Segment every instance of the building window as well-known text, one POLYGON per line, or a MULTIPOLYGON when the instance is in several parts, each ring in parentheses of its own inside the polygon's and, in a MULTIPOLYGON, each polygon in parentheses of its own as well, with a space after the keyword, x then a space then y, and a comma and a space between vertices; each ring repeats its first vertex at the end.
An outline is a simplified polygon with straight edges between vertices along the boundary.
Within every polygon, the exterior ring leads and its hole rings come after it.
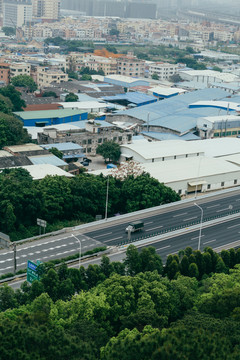
POLYGON ((221 186, 224 186, 224 182, 221 182, 221 186))
POLYGON ((84 145, 86 145, 86 140, 83 140, 82 143, 84 145))
POLYGON ((237 184, 237 180, 235 178, 234 183, 235 186, 237 184))
POLYGON ((113 141, 116 142, 117 141, 117 137, 113 137, 113 141))
POLYGON ((98 143, 102 143, 102 138, 99 138, 98 141, 98 143))
POLYGON ((188 154, 186 154, 186 159, 188 156, 188 154))
POLYGON ((92 142, 92 140, 90 139, 88 139, 88 144, 91 144, 92 142))
POLYGON ((162 157, 162 161, 166 160, 164 159, 166 158, 162 157))
POLYGON ((119 136, 118 139, 119 142, 123 141, 122 140, 122 136, 119 136))
POLYGON ((176 155, 175 154, 174 159, 176 159, 176 155))
POLYGON ((180 190, 182 189, 178 190, 178 194, 181 195, 182 194, 182 190, 180 190))
POLYGON ((152 158, 152 164, 154 162, 154 158, 152 158))
POLYGON ((211 184, 208 184, 207 187, 208 191, 211 187, 211 184))
POLYGON ((91 148, 87 148, 87 152, 90 153, 91 152, 91 148))

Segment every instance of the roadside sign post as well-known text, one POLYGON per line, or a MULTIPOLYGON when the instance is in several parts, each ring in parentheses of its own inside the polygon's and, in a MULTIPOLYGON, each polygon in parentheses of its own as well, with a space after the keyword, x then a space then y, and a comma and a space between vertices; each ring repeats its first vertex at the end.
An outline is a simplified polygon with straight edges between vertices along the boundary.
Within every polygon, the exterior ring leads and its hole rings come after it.
POLYGON ((37 218, 37 225, 39 225, 39 235, 41 235, 41 227, 43 227, 43 234, 45 234, 46 226, 47 226, 47 222, 44 220, 37 218))
POLYGON ((14 276, 16 274, 17 266, 17 261, 16 256, 17 252, 16 248, 16 244, 14 241, 13 245, 14 257, 14 276))
POLYGON ((130 225, 127 227, 128 235, 128 240, 130 243, 131 239, 131 231, 132 227, 130 225))
POLYGON ((36 264, 33 262, 29 260, 28 259, 27 272, 27 280, 30 284, 31 283, 35 280, 39 280, 39 277, 37 269, 38 268, 38 264, 36 264))

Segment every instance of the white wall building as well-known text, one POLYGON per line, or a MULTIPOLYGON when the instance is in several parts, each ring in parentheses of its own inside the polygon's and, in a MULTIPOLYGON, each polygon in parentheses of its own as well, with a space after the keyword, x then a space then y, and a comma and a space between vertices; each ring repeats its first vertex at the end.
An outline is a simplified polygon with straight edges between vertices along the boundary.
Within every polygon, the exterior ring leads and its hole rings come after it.
POLYGON ((173 75, 177 73, 178 67, 176 64, 173 64, 158 62, 150 64, 149 65, 149 77, 152 77, 153 74, 157 74, 159 78, 159 80, 164 80, 168 79, 173 75))
POLYGON ((31 0, 4 0, 3 5, 3 26, 8 27, 21 27, 28 22, 32 21, 32 4, 31 0))
POLYGON ((196 157, 204 155, 204 150, 198 146, 198 142, 187 142, 179 140, 148 142, 144 140, 138 140, 131 144, 125 144, 121 146, 121 160, 123 161, 131 159, 132 160, 141 163, 149 163, 162 162, 164 161, 182 159, 192 157, 196 158, 196 157))

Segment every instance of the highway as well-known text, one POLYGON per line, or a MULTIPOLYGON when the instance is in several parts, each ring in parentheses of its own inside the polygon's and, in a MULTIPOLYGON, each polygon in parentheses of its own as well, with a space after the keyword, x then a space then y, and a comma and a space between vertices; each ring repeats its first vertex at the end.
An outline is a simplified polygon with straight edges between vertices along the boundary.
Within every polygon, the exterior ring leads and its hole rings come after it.
MULTIPOLYGON (((82 227, 80 226, 74 231, 74 235, 81 241, 81 252, 83 253, 96 247, 105 246, 115 246, 127 241, 127 236, 125 229, 132 220, 143 219, 145 226, 144 232, 132 234, 132 241, 144 236, 152 236, 161 231, 170 230, 181 227, 186 227, 199 221, 201 216, 201 211, 197 206, 192 203, 177 202, 170 207, 166 208, 162 206, 157 209, 144 213, 130 214, 126 217, 117 217, 113 220, 102 221, 101 224, 97 223, 92 223, 82 227), (89 230, 94 227, 94 231, 89 230)), ((76 238, 72 237, 70 232, 63 235, 53 236, 17 246, 17 269, 24 269, 27 265, 27 260, 37 261, 38 260, 45 262, 53 259, 62 258, 75 254, 79 251, 79 244, 76 238)), ((203 218, 207 220, 217 216, 225 216, 233 211, 240 211, 240 190, 205 198, 200 197, 195 200, 199 206, 203 208, 203 218)), ((219 224, 203 230, 202 237, 202 247, 207 246, 206 242, 209 241, 209 246, 214 247, 223 245, 225 242, 238 240, 237 226, 239 220, 232 220, 230 223, 235 227, 227 229, 224 224, 219 224), (209 228, 216 236, 208 235, 209 228)), ((158 253, 164 258, 170 253, 173 253, 188 246, 197 249, 197 231, 194 236, 187 234, 181 236, 168 239, 155 244, 158 253)), ((0 274, 8 273, 13 271, 13 250, 0 250, 0 274)), ((151 243, 149 239, 147 243, 151 243)))
MULTIPOLYGON (((45 262, 55 259, 65 258, 70 255, 76 254, 79 250, 79 243, 76 239, 69 234, 61 237, 57 237, 49 239, 45 239, 41 241, 32 242, 17 246, 17 268, 18 270, 26 268, 28 260, 35 261, 39 260, 45 262)), ((13 271, 13 250, 0 250, 0 274, 2 274, 13 271)), ((83 235, 77 235, 77 237, 81 242, 81 250, 82 254, 89 250, 93 249, 100 246, 105 246, 100 242, 94 239, 90 239, 83 235)))
MULTIPOLYGON (((240 245, 240 219, 236 219, 225 222, 203 229, 201 239, 201 244, 200 249, 203 251, 205 247, 211 246, 216 251, 220 252, 222 249, 222 245, 224 248, 239 247, 240 245)), ((150 246, 156 247, 156 252, 161 256, 164 264, 169 254, 177 254, 179 250, 184 249, 189 246, 194 249, 197 249, 199 237, 199 230, 195 231, 191 231, 189 230, 183 235, 176 236, 174 237, 169 234, 169 238, 153 242, 150 239, 143 245, 139 248, 150 246)), ((125 250, 120 247, 118 252, 113 254, 108 255, 111 261, 123 261, 125 257, 125 250)), ((85 268, 90 264, 100 264, 102 258, 95 258, 83 261, 81 263, 85 268)), ((27 279, 19 279, 8 284, 14 289, 20 288, 21 284, 27 279)), ((70 267, 78 268, 80 266, 78 262, 70 267)))
MULTIPOLYGON (((144 233, 136 232, 131 235, 131 239, 135 240, 143 236, 150 235, 152 236, 161 231, 178 228, 196 223, 196 222, 201 220, 201 210, 196 205, 188 204, 190 205, 177 210, 172 209, 172 210, 162 213, 162 212, 157 215, 153 215, 146 217, 139 217, 138 220, 144 220, 144 233)), ((203 210, 203 220, 210 219, 214 217, 226 215, 232 211, 240 210, 240 193, 238 196, 234 195, 216 200, 203 203, 203 201, 197 200, 197 204, 201 206, 203 210)), ((94 239, 102 242, 107 245, 115 246, 127 241, 127 234, 125 230, 131 220, 127 222, 112 226, 107 226, 104 228, 98 230, 86 232, 85 235, 94 239)))

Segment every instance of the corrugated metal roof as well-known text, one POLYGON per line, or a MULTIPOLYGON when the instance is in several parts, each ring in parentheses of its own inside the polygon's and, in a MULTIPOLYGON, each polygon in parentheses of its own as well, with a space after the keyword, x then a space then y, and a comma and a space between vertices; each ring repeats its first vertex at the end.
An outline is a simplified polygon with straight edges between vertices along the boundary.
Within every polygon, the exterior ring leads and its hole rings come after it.
POLYGON ((14 114, 24 120, 38 119, 55 118, 60 118, 72 116, 81 114, 85 112, 86 111, 67 109, 60 109, 58 110, 46 110, 38 111, 18 112, 14 112, 14 114))
POLYGON ((129 103, 139 104, 144 103, 150 101, 157 101, 156 97, 145 94, 138 92, 127 92, 129 93, 122 94, 118 94, 113 96, 109 96, 103 97, 104 100, 109 101, 125 100, 131 102, 129 103))
MULTIPOLYGON (((185 181, 208 181, 207 177, 217 175, 221 176, 223 174, 235 173, 237 179, 240 175, 240 168, 236 165, 222 159, 208 158, 209 157, 200 156, 198 157, 194 157, 174 160, 159 162, 150 163, 146 163, 140 164, 144 171, 148 173, 159 181, 168 184, 185 181)), ((105 176, 112 173, 114 171, 111 169, 103 169, 101 170, 92 171, 91 173, 95 175, 103 174, 105 176)))
POLYGON ((48 150, 52 148, 56 148, 60 151, 77 150, 82 150, 82 146, 79 145, 71 142, 66 142, 62 143, 57 143, 47 144, 41 145, 41 147, 48 150))
POLYGON ((146 141, 142 141, 138 140, 132 144, 127 144, 121 145, 121 151, 126 154, 130 154, 131 157, 134 153, 140 156, 144 159, 147 160, 154 158, 155 159, 165 157, 170 157, 189 154, 204 153, 204 151, 199 145, 200 141, 196 141, 190 142, 179 140, 162 141, 152 142, 148 142, 146 146, 146 141))
POLYGON ((151 132, 142 132, 141 134, 148 136, 152 138, 160 141, 169 140, 200 140, 200 137, 197 136, 192 133, 188 133, 182 136, 180 136, 175 134, 169 133, 151 132))
POLYGON ((33 156, 29 157, 29 158, 33 165, 46 164, 50 164, 56 166, 64 166, 68 165, 61 159, 54 155, 48 155, 44 156, 33 156))
POLYGON ((175 96, 175 97, 156 102, 151 104, 115 113, 118 117, 119 114, 131 116, 144 121, 146 124, 149 119, 149 124, 152 125, 163 127, 174 130, 180 133, 186 132, 192 129, 196 126, 197 120, 200 117, 210 115, 218 115, 218 109, 214 108, 204 108, 190 109, 188 108, 189 104, 193 103, 201 99, 201 101, 222 99, 229 95, 225 90, 209 88, 207 89, 194 91, 190 93, 175 96))
POLYGON ((56 166, 48 164, 39 164, 41 165, 36 165, 22 166, 20 167, 25 169, 29 172, 33 179, 34 180, 42 179, 46 176, 50 175, 51 176, 60 176, 73 177, 73 175, 67 172, 56 166))

